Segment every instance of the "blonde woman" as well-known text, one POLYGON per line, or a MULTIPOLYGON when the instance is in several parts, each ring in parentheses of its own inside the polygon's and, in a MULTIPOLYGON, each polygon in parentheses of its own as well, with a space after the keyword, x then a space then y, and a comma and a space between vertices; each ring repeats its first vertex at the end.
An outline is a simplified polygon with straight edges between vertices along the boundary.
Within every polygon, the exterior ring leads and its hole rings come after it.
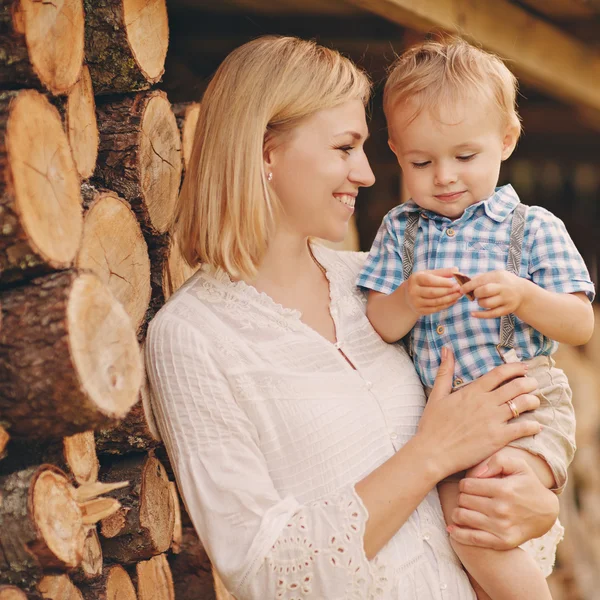
MULTIPOLYGON (((511 422, 510 399, 521 412, 537 408, 536 382, 525 378, 521 364, 502 366, 450 396, 453 357, 447 352, 428 402, 404 347, 384 343, 365 318, 366 296, 353 285, 365 255, 329 250, 310 241, 315 237, 337 242, 343 238, 360 188, 375 183, 363 146, 368 134, 364 111, 370 92, 369 80, 351 62, 333 51, 300 39, 264 37, 240 47, 226 58, 204 94, 191 163, 186 175, 174 224, 188 263, 202 267, 164 307, 150 325, 146 347, 148 370, 157 419, 188 511, 208 553, 225 584, 238 599, 474 599, 474 592, 450 545, 435 485, 448 475, 473 466, 513 440, 540 431, 536 422, 511 422)), ((463 525, 451 534, 463 543, 509 549, 550 529, 557 515, 557 501, 523 461, 499 454, 490 472, 503 472, 503 479, 469 479, 462 489, 463 525)))

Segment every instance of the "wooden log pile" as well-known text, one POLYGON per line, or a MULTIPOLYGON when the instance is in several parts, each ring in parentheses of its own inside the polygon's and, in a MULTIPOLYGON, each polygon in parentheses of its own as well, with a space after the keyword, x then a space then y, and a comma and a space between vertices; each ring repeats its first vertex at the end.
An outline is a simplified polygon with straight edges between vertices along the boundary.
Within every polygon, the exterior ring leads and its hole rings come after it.
POLYGON ((0 600, 159 600, 215 598, 211 568, 201 543, 184 513, 152 414, 143 365, 143 345, 147 324, 161 306, 193 272, 184 261, 169 228, 185 165, 191 151, 198 111, 197 103, 172 106, 164 92, 154 87, 162 77, 168 42, 167 0, 65 0, 59 3, 30 0, 0 0, 0 600))

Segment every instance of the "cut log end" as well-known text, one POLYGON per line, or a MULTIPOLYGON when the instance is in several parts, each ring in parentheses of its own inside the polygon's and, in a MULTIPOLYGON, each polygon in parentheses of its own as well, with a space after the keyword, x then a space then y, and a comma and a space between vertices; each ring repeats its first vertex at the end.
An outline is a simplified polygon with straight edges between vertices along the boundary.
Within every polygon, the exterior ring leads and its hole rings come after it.
POLYGON ((0 459, 4 456, 7 444, 8 444, 10 437, 9 435, 2 425, 0 425, 0 459))
POLYGON ((125 308, 137 332, 149 305, 151 291, 150 280, 150 263, 147 245, 135 215, 129 206, 115 194, 111 192, 99 192, 96 196, 85 215, 82 240, 76 263, 78 267, 93 270, 125 308))
POLYGON ((96 580, 102 575, 103 559, 102 549, 96 527, 94 526, 89 529, 85 540, 82 559, 80 564, 72 574, 73 581, 84 583, 96 580))
POLYGON ((179 501, 179 497, 176 482, 169 482, 169 485, 173 501, 174 511, 174 522, 172 539, 170 549, 175 554, 180 553, 182 545, 183 535, 181 512, 179 501))
POLYGON ((151 560, 139 562, 136 566, 136 573, 138 600, 152 600, 155 598, 161 598, 161 600, 175 600, 175 594, 173 580, 171 572, 166 556, 162 554, 149 559, 151 560))
POLYGON ((104 567, 100 578, 96 581, 80 586, 85 600, 137 600, 135 589, 130 577, 123 567, 118 565, 104 567))
POLYGON ((76 167, 81 179, 87 179, 93 175, 98 153, 99 137, 96 119, 94 93, 88 66, 84 65, 80 78, 69 94, 66 104, 66 128, 76 167))
MULTIPOLYGON (((11 176, 0 199, 0 212, 4 203, 5 221, 0 239, 0 272, 7 271, 11 279, 18 279, 26 271, 44 264, 53 269, 62 269, 71 265, 78 247, 82 228, 82 211, 79 179, 65 132, 58 112, 44 96, 32 90, 25 90, 13 94, 10 104, 5 138, 8 164, 11 176)), ((8 279, 5 272, 2 279, 8 279)))
POLYGON ((86 533, 82 521, 82 513, 78 504, 74 499, 73 488, 66 477, 57 470, 46 468, 39 473, 34 484, 33 495, 33 507, 35 523, 47 547, 60 564, 68 568, 74 568, 81 560, 86 533))
POLYGON ((165 94, 161 92, 153 92, 148 99, 142 122, 140 149, 140 177, 150 219, 157 231, 164 233, 170 225, 180 187, 182 170, 181 140, 175 116, 165 94))
POLYGON ((38 585, 38 590, 44 599, 51 600, 83 600, 82 594, 65 573, 58 575, 47 575, 42 579, 38 585))
POLYGON ((139 348, 129 317, 122 306, 96 276, 83 273, 74 281, 67 311, 70 335, 71 351, 80 378, 89 396, 97 407, 107 416, 113 418, 122 418, 136 401, 142 381, 142 367, 139 348))
POLYGON ((87 431, 71 436, 65 437, 63 441, 64 453, 65 460, 76 482, 81 485, 97 481, 99 467, 99 463, 96 452, 94 433, 93 431, 87 431))
POLYGON ((25 592, 16 587, 12 586, 0 586, 0 600, 27 600, 27 596, 25 592))

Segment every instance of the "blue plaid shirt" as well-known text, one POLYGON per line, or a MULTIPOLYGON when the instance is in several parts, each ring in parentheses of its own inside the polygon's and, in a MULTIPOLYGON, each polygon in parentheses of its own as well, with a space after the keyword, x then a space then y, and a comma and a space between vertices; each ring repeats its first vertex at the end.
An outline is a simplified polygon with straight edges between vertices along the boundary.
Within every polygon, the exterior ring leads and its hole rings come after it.
MULTIPOLYGON (((513 211, 520 200, 510 184, 497 189, 490 198, 468 207, 459 219, 453 220, 421 208, 411 201, 392 209, 385 217, 357 281, 360 287, 388 294, 395 290, 403 281, 402 260, 403 237, 408 213, 417 211, 421 213, 415 244, 413 272, 457 266, 461 272, 471 277, 482 273, 506 268, 513 211)), ((479 308, 464 296, 455 305, 444 311, 421 317, 411 332, 415 366, 425 386, 433 386, 443 346, 451 346, 456 356, 455 385, 474 380, 502 362, 495 348, 500 338, 500 319, 479 320, 470 316, 470 312, 479 308)), ((591 301, 594 296, 594 287, 584 262, 561 220, 543 208, 534 206, 528 209, 523 242, 520 276, 530 280, 548 291, 562 293, 585 292, 591 301)), ((528 359, 538 355, 551 355, 559 345, 515 317, 515 347, 521 359, 528 359)))

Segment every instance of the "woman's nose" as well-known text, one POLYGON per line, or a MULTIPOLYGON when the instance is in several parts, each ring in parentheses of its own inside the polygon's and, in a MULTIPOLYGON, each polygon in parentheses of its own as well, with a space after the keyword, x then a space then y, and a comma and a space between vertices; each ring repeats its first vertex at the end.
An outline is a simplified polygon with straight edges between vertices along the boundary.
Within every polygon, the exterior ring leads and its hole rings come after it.
POLYGON ((355 184, 362 187, 371 187, 375 182, 375 177, 368 160, 367 156, 363 152, 357 163, 349 174, 349 180, 355 184))

